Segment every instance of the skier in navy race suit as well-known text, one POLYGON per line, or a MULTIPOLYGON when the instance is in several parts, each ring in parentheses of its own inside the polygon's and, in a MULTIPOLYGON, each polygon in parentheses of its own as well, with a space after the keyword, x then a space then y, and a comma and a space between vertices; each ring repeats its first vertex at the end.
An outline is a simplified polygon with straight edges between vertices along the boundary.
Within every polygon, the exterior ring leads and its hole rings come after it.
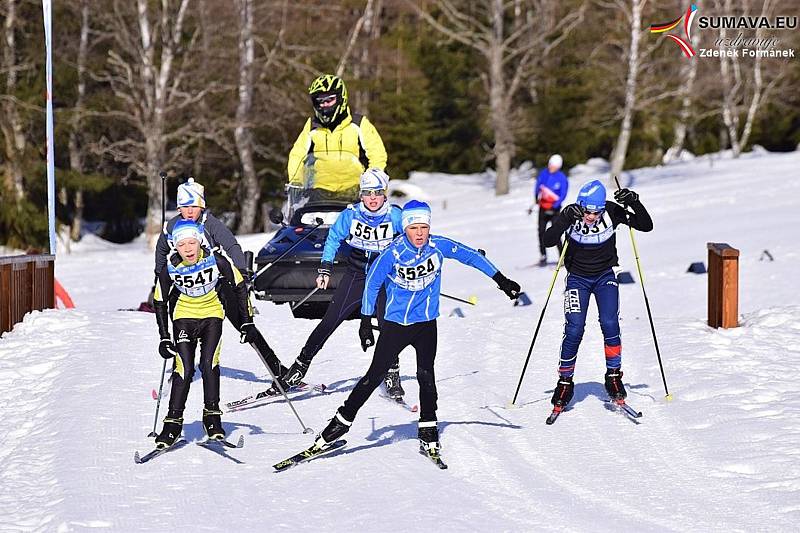
POLYGON ((622 355, 619 320, 619 289, 613 267, 618 265, 615 231, 618 226, 624 223, 637 230, 647 232, 653 230, 653 221, 634 191, 627 189, 616 190, 614 197, 618 203, 606 201, 606 189, 600 181, 594 180, 585 184, 580 190, 576 203, 566 206, 545 233, 545 246, 555 246, 565 233, 569 244, 563 261, 567 271, 564 306, 565 324, 560 356, 559 377, 551 402, 557 407, 564 407, 572 400, 574 389, 573 378, 578 349, 583 336, 590 295, 594 295, 599 313, 600 326, 603 334, 606 367, 605 388, 611 399, 622 400, 627 394, 622 381, 621 360, 622 355))

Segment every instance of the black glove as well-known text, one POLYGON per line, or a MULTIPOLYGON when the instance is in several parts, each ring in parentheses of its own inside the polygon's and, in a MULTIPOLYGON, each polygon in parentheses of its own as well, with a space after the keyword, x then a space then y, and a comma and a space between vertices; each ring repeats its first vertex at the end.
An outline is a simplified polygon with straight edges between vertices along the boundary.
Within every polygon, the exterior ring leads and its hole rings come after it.
POLYGON ((248 268, 247 270, 241 271, 244 281, 249 292, 252 288, 254 280, 254 271, 248 268))
POLYGON ((244 344, 249 343, 255 342, 258 334, 256 327, 252 321, 243 323, 240 329, 240 343, 244 344))
POLYGON ((366 352, 368 348, 374 345, 375 341, 372 328, 371 317, 369 316, 362 315, 361 322, 359 329, 359 336, 361 343, 362 349, 366 352))
POLYGON ((513 300, 519 297, 519 295, 521 288, 518 283, 505 277, 503 274, 498 271, 491 278, 497 283, 499 287, 509 298, 513 300))
POLYGON ((178 355, 174 345, 172 341, 168 338, 164 338, 160 340, 159 349, 159 354, 162 358, 166 359, 170 359, 178 355))
POLYGON ((631 190, 626 188, 620 189, 614 192, 614 199, 619 203, 625 206, 628 206, 638 202, 639 198, 638 194, 631 190))
POLYGON ((563 209, 561 213, 567 220, 571 222, 580 220, 583 218, 584 212, 582 207, 576 203, 568 205, 563 209))

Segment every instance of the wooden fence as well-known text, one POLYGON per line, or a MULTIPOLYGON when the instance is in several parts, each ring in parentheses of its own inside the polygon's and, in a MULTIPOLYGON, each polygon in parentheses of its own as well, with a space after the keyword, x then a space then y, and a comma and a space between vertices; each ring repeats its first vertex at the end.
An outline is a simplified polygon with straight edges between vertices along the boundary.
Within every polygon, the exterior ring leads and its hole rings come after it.
POLYGON ((55 307, 54 284, 54 267, 55 255, 22 255, 10 257, 0 257, 0 334, 11 330, 15 324, 21 321, 27 312, 55 307))

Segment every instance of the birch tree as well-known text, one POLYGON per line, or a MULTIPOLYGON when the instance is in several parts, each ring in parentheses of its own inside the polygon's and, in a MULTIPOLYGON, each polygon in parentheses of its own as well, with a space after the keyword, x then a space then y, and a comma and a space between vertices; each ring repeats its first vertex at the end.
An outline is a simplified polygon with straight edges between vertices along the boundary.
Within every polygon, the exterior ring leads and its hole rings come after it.
MULTIPOLYGON (((383 6, 383 0, 367 0, 362 14, 356 21, 347 39, 347 45, 340 59, 336 69, 336 75, 342 77, 348 64, 351 64, 352 80, 375 80, 381 77, 381 64, 375 60, 375 44, 380 37, 381 31, 381 17, 383 6), (361 42, 360 46, 356 46, 361 35, 367 36, 361 42), (355 60, 351 61, 351 56, 355 56, 355 60)), ((370 102, 370 96, 368 90, 358 90, 350 91, 352 108, 366 112, 370 102)))
POLYGON ((251 125, 253 108, 255 48, 253 30, 253 0, 237 0, 237 5, 239 17, 239 37, 238 41, 239 61, 238 104, 236 111, 234 133, 235 142, 242 169, 242 181, 240 185, 240 212, 239 231, 245 233, 251 233, 255 226, 261 192, 259 182, 255 170, 253 152, 253 135, 251 125))
MULTIPOLYGON (((666 164, 680 157, 684 147, 687 133, 692 114, 693 96, 694 86, 697 75, 698 59, 694 57, 682 63, 680 79, 687 80, 680 86, 680 109, 677 120, 674 126, 674 132, 672 144, 663 157, 663 163, 666 164)), ((695 41, 693 38, 693 45, 695 41)))
POLYGON ((191 0, 161 0, 159 4, 145 0, 128 1, 114 0, 113 9, 105 10, 104 15, 113 39, 113 45, 108 52, 107 68, 97 79, 109 84, 120 106, 102 113, 133 128, 134 136, 125 135, 118 139, 105 139, 97 145, 98 150, 120 162, 129 164, 132 172, 145 178, 147 184, 148 202, 145 232, 152 247, 159 231, 162 205, 160 171, 171 164, 181 161, 192 140, 194 122, 189 111, 207 94, 216 88, 215 82, 204 84, 202 88, 192 78, 191 63, 200 28, 191 29, 187 28, 187 13, 191 0))
POLYGON ((475 49, 484 60, 483 75, 488 95, 489 121, 494 139, 493 153, 496 171, 495 194, 500 195, 509 193, 509 174, 516 148, 513 119, 514 111, 514 97, 534 73, 537 67, 569 34, 583 19, 586 5, 582 3, 579 9, 570 11, 561 17, 540 16, 553 8, 552 3, 536 0, 505 2, 501 0, 478 0, 460 2, 455 0, 434 0, 430 2, 436 9, 436 17, 411 0, 405 0, 427 24, 446 37, 475 49))
POLYGON ((620 174, 624 165, 630 140, 633 120, 636 107, 637 85, 641 61, 640 56, 640 44, 642 29, 642 11, 647 0, 616 0, 616 6, 625 14, 629 24, 629 33, 630 39, 627 57, 627 73, 625 85, 624 102, 620 130, 611 155, 610 166, 610 172, 612 177, 620 174))
MULTIPOLYGON (((81 137, 86 94, 87 65, 89 46, 90 16, 88 0, 80 0, 80 16, 81 20, 78 50, 76 63, 77 77, 77 95, 74 107, 74 111, 70 121, 70 126, 68 144, 70 168, 81 175, 85 172, 85 151, 81 137)), ((76 241, 80 238, 84 204, 83 189, 79 184, 74 193, 74 209, 72 222, 70 230, 70 239, 76 241)))
MULTIPOLYGON (((779 72, 765 85, 764 81, 763 58, 757 54, 750 70, 739 57, 727 57, 723 55, 720 59, 720 76, 722 97, 721 102, 721 114, 733 156, 738 157, 750 139, 754 122, 759 109, 772 91, 784 76, 785 70, 779 72), (741 124, 740 115, 745 112, 744 125, 741 124)), ((715 0, 716 12, 732 13, 735 7, 730 0, 715 0)), ((771 0, 763 1, 760 17, 768 17, 773 11, 774 5, 771 0)), ((757 40, 764 39, 764 30, 759 26, 754 34, 757 40)), ((739 3, 744 13, 748 13, 749 2, 739 3)), ((721 27, 719 37, 724 40, 727 36, 726 29, 721 27)))
POLYGON ((27 146, 25 127, 19 108, 19 103, 15 95, 18 88, 19 73, 28 67, 19 61, 20 56, 16 34, 19 25, 17 0, 6 0, 4 24, 2 70, 5 75, 5 92, 2 96, 2 116, 0 116, 0 130, 3 134, 4 142, 4 157, 5 161, 4 184, 6 189, 18 203, 25 197, 23 163, 24 154, 27 146))

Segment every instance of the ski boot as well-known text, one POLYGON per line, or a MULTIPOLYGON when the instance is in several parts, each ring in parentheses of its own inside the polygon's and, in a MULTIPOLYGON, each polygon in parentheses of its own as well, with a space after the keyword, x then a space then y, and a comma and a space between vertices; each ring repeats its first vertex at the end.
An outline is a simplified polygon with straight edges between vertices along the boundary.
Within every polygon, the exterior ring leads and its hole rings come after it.
POLYGON ((219 408, 219 403, 208 403, 204 406, 202 421, 206 431, 209 440, 224 440, 226 434, 221 422, 221 416, 222 412, 219 408))
POLYGON ((323 431, 318 436, 313 445, 318 449, 323 449, 330 445, 349 431, 352 422, 345 419, 338 410, 335 415, 323 431))
POLYGON ((605 388, 609 396, 613 400, 623 400, 627 397, 627 393, 622 381, 623 372, 618 368, 616 369, 608 369, 605 374, 605 388))
POLYGON ((538 265, 541 267, 542 267, 547 265, 547 256, 545 255, 541 255, 539 261, 538 265))
POLYGON ((290 373, 291 369, 287 369, 282 365, 280 366, 281 374, 275 374, 277 379, 273 380, 270 386, 267 390, 268 396, 277 396, 281 395, 281 390, 278 385, 279 383, 284 392, 288 392, 290 387, 285 380, 286 376, 290 373))
POLYGON ((551 402, 553 405, 562 408, 567 406, 573 397, 574 391, 574 385, 572 376, 567 377, 565 376, 560 376, 556 386, 554 392, 551 402))
POLYGON ((167 416, 164 420, 161 433, 156 437, 155 441, 157 449, 163 449, 171 447, 181 435, 183 420, 181 411, 169 411, 167 416))
POLYGON ((307 372, 310 364, 303 362, 298 358, 286 372, 282 377, 282 384, 286 388, 290 388, 299 385, 307 372))
POLYGON ((441 446, 439 442, 439 435, 436 421, 420 421, 418 424, 418 437, 420 445, 420 451, 428 455, 438 455, 441 446))
POLYGON ((399 370, 399 368, 390 368, 384 378, 384 382, 388 396, 393 399, 399 400, 403 398, 405 392, 401 385, 401 380, 399 370))

